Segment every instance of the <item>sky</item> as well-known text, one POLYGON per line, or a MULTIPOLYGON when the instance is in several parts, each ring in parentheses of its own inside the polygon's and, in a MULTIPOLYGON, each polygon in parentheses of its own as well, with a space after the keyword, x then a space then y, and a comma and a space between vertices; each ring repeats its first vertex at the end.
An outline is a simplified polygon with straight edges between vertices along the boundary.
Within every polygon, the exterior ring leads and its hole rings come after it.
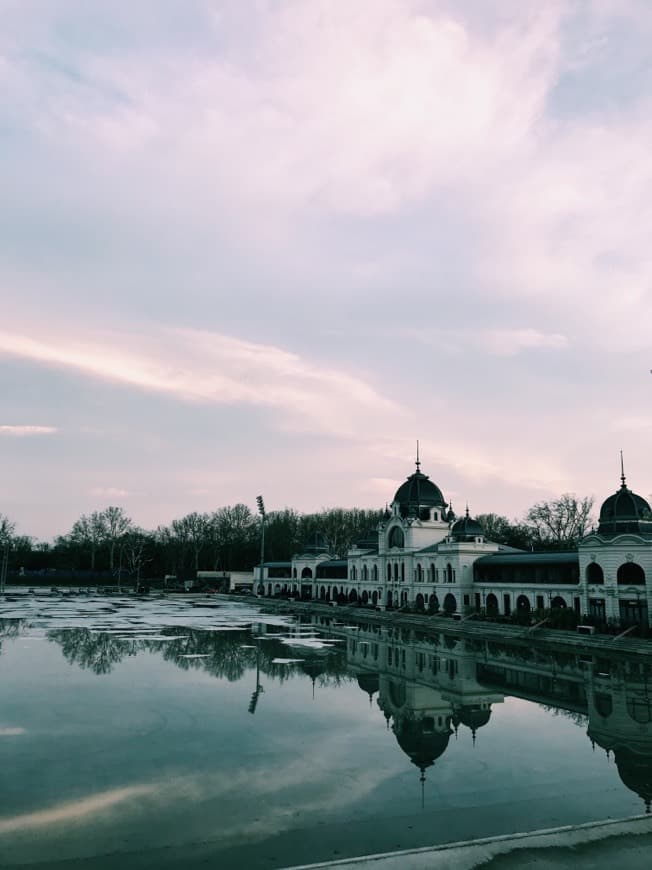
POLYGON ((140 525, 150 529, 188 513, 264 497, 268 511, 290 506, 305 512, 333 506, 383 507, 413 467, 417 438, 423 467, 457 509, 521 516, 532 503, 570 491, 602 500, 619 486, 619 450, 623 449, 629 486, 648 499, 652 490, 649 449, 652 432, 652 62, 652 4, 644 0, 210 0, 0 0, 0 510, 16 522, 17 532, 45 539, 67 532, 79 515, 117 503, 140 525))

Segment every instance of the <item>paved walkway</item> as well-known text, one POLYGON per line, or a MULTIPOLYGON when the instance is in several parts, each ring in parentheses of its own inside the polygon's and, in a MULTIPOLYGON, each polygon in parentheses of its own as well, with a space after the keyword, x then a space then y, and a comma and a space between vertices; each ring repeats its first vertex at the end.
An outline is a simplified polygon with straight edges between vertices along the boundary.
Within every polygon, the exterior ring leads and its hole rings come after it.
POLYGON ((559 828, 450 844, 442 846, 293 867, 285 870, 317 870, 321 868, 336 868, 340 870, 470 870, 481 866, 483 870, 521 870, 526 867, 541 870, 558 870, 562 867, 577 870, 612 870, 616 867, 626 870, 648 870, 652 865, 652 816, 637 816, 626 819, 559 828))

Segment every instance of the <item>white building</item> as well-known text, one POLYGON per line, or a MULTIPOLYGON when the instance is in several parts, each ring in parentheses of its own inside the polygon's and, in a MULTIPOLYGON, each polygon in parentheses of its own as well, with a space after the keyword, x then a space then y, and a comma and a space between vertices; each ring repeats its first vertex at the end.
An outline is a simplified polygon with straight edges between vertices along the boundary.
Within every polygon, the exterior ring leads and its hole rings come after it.
POLYGON ((373 538, 350 549, 346 559, 332 559, 325 551, 300 554, 287 563, 269 563, 255 570, 255 589, 264 596, 291 593, 307 598, 336 602, 359 602, 387 609, 405 606, 455 613, 482 611, 499 614, 572 607, 578 615, 588 615, 603 621, 648 623, 652 607, 652 513, 647 502, 627 488, 623 473, 619 490, 602 504, 598 529, 590 533, 575 550, 568 552, 524 552, 486 540, 481 525, 468 514, 456 520, 439 487, 422 472, 417 458, 416 469, 398 489, 373 538))

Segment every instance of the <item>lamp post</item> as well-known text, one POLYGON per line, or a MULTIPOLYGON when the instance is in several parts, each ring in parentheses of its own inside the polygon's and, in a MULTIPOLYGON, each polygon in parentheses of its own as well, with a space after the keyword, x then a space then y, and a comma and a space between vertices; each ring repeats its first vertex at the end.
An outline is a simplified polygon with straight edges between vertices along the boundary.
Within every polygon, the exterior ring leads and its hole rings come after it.
POLYGON ((258 495, 256 499, 258 512, 261 517, 261 542, 260 565, 260 572, 259 583, 263 585, 264 563, 264 551, 265 529, 265 520, 266 516, 265 507, 262 495, 258 495))

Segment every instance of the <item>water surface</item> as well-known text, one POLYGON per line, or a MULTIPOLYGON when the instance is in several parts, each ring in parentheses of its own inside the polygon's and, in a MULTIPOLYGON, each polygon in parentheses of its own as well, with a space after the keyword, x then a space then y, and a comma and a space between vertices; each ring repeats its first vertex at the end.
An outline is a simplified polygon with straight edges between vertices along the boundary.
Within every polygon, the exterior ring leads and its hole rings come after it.
POLYGON ((325 618, 303 623, 226 600, 57 599, 43 596, 0 603, 0 772, 0 833, 3 867, 94 868, 198 867, 277 868, 308 862, 643 813, 652 784, 652 731, 648 689, 649 669, 625 656, 597 659, 589 655, 546 654, 475 639, 464 642, 437 632, 426 636, 359 623, 347 626, 325 618))

